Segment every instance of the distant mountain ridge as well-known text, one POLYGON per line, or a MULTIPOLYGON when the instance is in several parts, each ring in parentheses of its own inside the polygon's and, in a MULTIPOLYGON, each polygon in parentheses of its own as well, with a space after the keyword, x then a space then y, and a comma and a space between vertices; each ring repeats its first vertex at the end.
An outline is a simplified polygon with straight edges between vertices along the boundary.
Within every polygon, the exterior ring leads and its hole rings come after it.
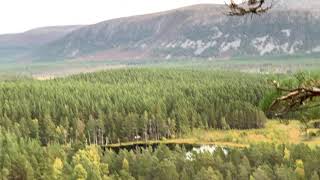
POLYGON ((60 38, 61 38, 72 31, 80 28, 83 26, 77 25, 73 26, 58 26, 46 27, 34 29, 21 33, 10 34, 6 34, 0 35, 0 58, 3 57, 14 58, 23 57, 29 54, 36 49, 60 38))
MULTIPOLYGON (((230 17, 225 15, 228 10, 225 5, 219 5, 205 4, 186 7, 165 12, 116 19, 74 29, 61 37, 48 42, 34 49, 28 57, 39 59, 99 59, 103 60, 112 59, 136 59, 159 58, 167 59, 178 58, 205 58, 209 59, 218 58, 225 58, 239 56, 257 56, 280 55, 309 54, 320 53, 320 1, 308 0, 279 0, 274 4, 274 8, 268 13, 264 15, 251 17, 230 17)), ((1 36, 0 38, 0 48, 1 46, 1 36)))

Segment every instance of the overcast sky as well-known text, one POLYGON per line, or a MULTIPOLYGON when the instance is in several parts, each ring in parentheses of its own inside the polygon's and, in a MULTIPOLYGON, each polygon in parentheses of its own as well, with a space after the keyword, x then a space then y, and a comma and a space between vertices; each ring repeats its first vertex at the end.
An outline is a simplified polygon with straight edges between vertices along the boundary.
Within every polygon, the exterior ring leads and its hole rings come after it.
POLYGON ((189 5, 204 3, 224 3, 224 0, 0 0, 0 34, 22 32, 37 27, 61 25, 84 24, 91 24, 114 18, 155 12, 162 11, 189 5))

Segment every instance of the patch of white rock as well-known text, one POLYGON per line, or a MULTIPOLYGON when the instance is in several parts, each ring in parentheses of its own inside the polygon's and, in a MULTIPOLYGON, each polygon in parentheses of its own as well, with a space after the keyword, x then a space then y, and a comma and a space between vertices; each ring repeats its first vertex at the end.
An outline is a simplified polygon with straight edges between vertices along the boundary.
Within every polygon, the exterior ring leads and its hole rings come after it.
POLYGON ((241 40, 239 39, 237 39, 231 42, 224 42, 222 43, 220 48, 220 52, 225 52, 231 49, 234 49, 235 50, 239 48, 241 44, 241 40))
MULTIPOLYGON (((258 37, 253 40, 252 40, 251 44, 252 44, 254 48, 256 48, 261 56, 276 50, 277 51, 281 51, 285 53, 292 54, 294 54, 298 49, 299 51, 299 46, 303 46, 303 42, 301 41, 297 41, 293 42, 291 46, 290 46, 288 42, 287 42, 283 44, 277 44, 273 39, 273 38, 268 35, 265 36, 259 37, 258 37)), ((287 30, 282 32, 285 32, 287 36, 290 36, 291 31, 287 30)))

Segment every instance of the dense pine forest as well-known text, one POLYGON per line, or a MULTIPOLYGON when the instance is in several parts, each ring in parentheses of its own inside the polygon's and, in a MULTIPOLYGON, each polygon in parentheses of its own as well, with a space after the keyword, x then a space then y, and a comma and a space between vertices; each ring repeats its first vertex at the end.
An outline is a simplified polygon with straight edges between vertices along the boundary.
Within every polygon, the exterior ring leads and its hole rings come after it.
POLYGON ((269 87, 262 76, 250 75, 241 73, 182 70, 136 69, 128 70, 115 70, 90 74, 75 75, 71 77, 45 81, 25 80, 9 81, 0 83, 0 124, 2 128, 18 133, 20 137, 30 138, 40 140, 43 145, 53 142, 66 143, 74 142, 92 144, 102 144, 135 140, 136 137, 146 140, 177 137, 190 131, 194 128, 245 129, 263 127, 266 120, 264 113, 257 107, 269 87))
POLYGON ((257 180, 272 179, 286 180, 297 179, 319 179, 320 149, 316 147, 312 148, 306 145, 286 145, 264 144, 252 145, 246 148, 217 148, 215 153, 200 153, 192 152, 191 156, 186 154, 190 151, 181 146, 170 148, 161 144, 158 148, 138 148, 130 151, 123 149, 119 153, 105 147, 109 144, 134 141, 162 140, 176 138, 199 129, 209 130, 214 129, 224 130, 235 129, 258 129, 264 127, 267 119, 262 109, 268 102, 268 97, 273 97, 272 88, 268 83, 269 76, 236 72, 202 70, 137 68, 113 70, 88 74, 83 74, 43 81, 39 81, 28 78, 18 79, 12 78, 0 81, 0 179, 12 179, 16 180, 33 179, 115 179, 124 180, 133 179, 182 180, 237 179, 242 180, 253 179, 257 180))

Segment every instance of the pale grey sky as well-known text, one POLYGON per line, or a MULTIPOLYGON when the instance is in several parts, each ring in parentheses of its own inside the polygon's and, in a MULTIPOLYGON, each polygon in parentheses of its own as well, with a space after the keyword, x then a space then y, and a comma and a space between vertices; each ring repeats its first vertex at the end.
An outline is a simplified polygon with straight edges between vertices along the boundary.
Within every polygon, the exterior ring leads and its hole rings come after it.
POLYGON ((149 13, 167 10, 184 6, 203 3, 224 3, 224 0, 0 0, 0 21, 1 25, 0 30, 0 34, 22 32, 37 27, 61 25, 84 24, 91 24, 110 19, 127 16, 149 13))

